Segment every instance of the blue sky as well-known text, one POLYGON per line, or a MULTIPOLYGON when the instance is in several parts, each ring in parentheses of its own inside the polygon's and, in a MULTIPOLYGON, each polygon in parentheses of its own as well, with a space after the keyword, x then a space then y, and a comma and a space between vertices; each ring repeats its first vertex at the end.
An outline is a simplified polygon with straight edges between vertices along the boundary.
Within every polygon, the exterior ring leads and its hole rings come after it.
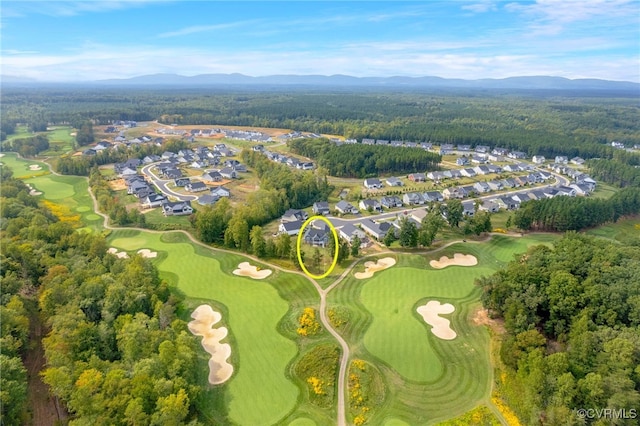
POLYGON ((438 76, 448 78, 501 78, 524 75, 550 75, 571 78, 595 78, 640 82, 640 0, 426 1, 329 2, 293 1, 278 2, 266 1, 102 1, 4 1, 0 3, 1 74, 47 81, 84 81, 162 73, 189 75, 212 73, 241 73, 254 76, 281 74, 344 74, 356 76, 438 76))

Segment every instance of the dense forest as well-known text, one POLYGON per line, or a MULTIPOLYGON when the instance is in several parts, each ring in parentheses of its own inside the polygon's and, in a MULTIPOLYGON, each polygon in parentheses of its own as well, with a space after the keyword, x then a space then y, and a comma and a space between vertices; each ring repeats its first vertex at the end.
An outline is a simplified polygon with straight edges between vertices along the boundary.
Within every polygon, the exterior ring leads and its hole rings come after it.
POLYGON ((159 277, 156 269, 149 261, 138 256, 128 259, 120 259, 108 253, 105 239, 101 235, 77 232, 68 218, 58 212, 38 203, 21 180, 12 178, 10 170, 3 166, 1 188, 0 273, 2 288, 0 303, 2 353, 0 357, 2 398, 1 424, 27 424, 27 374, 21 358, 28 346, 30 317, 38 314, 29 312, 27 306, 38 306, 31 310, 39 312, 49 334, 42 340, 48 364, 41 376, 54 395, 64 401, 71 415, 71 424, 136 424, 179 425, 197 419, 196 399, 203 389, 196 372, 206 367, 206 360, 199 358, 198 341, 176 315, 181 301, 159 277))
POLYGON ((562 232, 572 230, 579 230, 617 221, 620 217, 640 213, 640 188, 630 187, 616 193, 608 199, 563 196, 538 200, 525 201, 514 214, 513 224, 520 229, 527 230, 562 232))
POLYGON ((552 247, 537 246, 493 275, 476 281, 483 291, 482 301, 491 314, 503 318, 506 331, 500 354, 506 370, 499 382, 501 392, 526 424, 589 424, 595 420, 580 418, 574 410, 605 409, 615 410, 621 418, 602 420, 598 424, 637 424, 640 407, 640 277, 640 237, 629 235, 624 243, 613 242, 573 233, 569 233, 552 247))
POLYGON ((440 155, 420 149, 400 149, 390 146, 354 144, 347 144, 339 146, 330 142, 326 139, 294 139, 287 142, 293 153, 312 158, 322 167, 327 170, 329 175, 339 177, 352 177, 363 178, 383 175, 406 174, 418 171, 423 172, 436 170, 441 160, 440 155))
POLYGON ((610 158, 614 150, 607 143, 618 141, 630 146, 640 142, 639 106, 635 95, 624 98, 600 98, 579 97, 561 92, 515 93, 480 91, 453 92, 429 91, 415 93, 382 91, 377 92, 245 91, 212 88, 160 90, 101 88, 43 88, 8 88, 2 91, 3 118, 0 124, 4 135, 12 133, 16 123, 27 123, 33 128, 48 124, 74 123, 78 129, 88 118, 96 124, 107 124, 116 120, 159 121, 167 124, 198 125, 229 125, 283 128, 344 136, 357 139, 370 138, 394 140, 444 142, 499 146, 547 156, 561 155, 610 158))

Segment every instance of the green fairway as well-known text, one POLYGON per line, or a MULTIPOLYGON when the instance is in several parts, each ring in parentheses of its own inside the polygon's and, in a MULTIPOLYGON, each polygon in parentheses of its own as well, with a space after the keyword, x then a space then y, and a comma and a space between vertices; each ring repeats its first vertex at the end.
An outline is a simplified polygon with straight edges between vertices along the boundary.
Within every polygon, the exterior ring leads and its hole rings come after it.
MULTIPOLYGON (((365 347, 374 355, 390 366, 408 380, 423 382, 433 382, 443 373, 443 365, 435 352, 431 341, 437 338, 429 331, 430 327, 425 324, 415 311, 419 301, 426 298, 457 304, 455 300, 468 296, 474 288, 473 283, 476 277, 490 274, 492 270, 481 267, 451 267, 437 271, 412 268, 392 268, 388 270, 378 273, 363 287, 360 297, 361 302, 373 316, 373 320, 364 337, 365 347)), ((447 317, 452 319, 456 316, 455 312, 447 317)))
POLYGON ((72 127, 68 126, 55 126, 46 132, 50 142, 50 149, 42 153, 44 155, 59 155, 73 150, 75 140, 75 136, 70 135, 74 131, 72 127))
POLYGON ((237 264, 247 259, 231 254, 215 253, 187 242, 184 236, 173 234, 166 234, 168 238, 162 238, 162 234, 132 231, 114 231, 110 240, 110 245, 130 251, 146 248, 163 253, 158 259, 158 267, 163 277, 174 283, 189 299, 192 308, 208 301, 216 306, 222 305, 223 320, 229 327, 232 350, 231 362, 235 369, 234 375, 225 387, 229 390, 224 394, 229 420, 239 424, 264 425, 276 423, 296 406, 299 396, 299 388, 286 378, 285 371, 297 353, 296 344, 278 332, 279 323, 289 310, 289 304, 276 289, 282 287, 281 291, 285 296, 296 293, 300 304, 318 304, 312 287, 299 276, 275 272, 268 280, 255 280, 230 274, 237 264))
POLYGON ((14 178, 24 178, 41 175, 50 173, 47 164, 39 161, 22 159, 17 157, 16 153, 9 152, 5 152, 3 156, 0 158, 0 162, 12 169, 14 178), (41 170, 30 170, 29 166, 41 166, 41 170))
MULTIPOLYGON (((359 357, 377 365, 385 378, 388 398, 384 406, 372 407, 370 424, 426 424, 444 420, 469 411, 490 395, 492 371, 489 352, 489 335, 487 329, 472 322, 475 312, 480 306, 480 289, 473 284, 476 277, 489 275, 512 259, 516 253, 523 253, 532 245, 550 243, 561 236, 552 234, 533 234, 522 237, 492 236, 491 241, 459 243, 426 255, 396 254, 397 265, 377 273, 371 279, 357 280, 351 272, 348 278, 329 294, 328 307, 347 310, 349 321, 338 328, 352 349, 351 357, 359 357), (433 334, 415 308, 431 300, 454 304, 455 312, 443 316, 451 321, 451 328, 458 334, 454 340, 442 340, 433 334), (455 253, 470 254, 478 258, 478 265, 470 267, 452 266, 437 270, 428 265, 430 260, 437 260, 442 256, 452 257, 455 253)), ((364 270, 362 262, 353 272, 364 270)))
POLYGON ((627 236, 640 235, 640 217, 636 216, 637 217, 624 218, 615 223, 608 224, 586 231, 587 234, 605 238, 614 239, 618 240, 627 236))
POLYGON ((37 197, 69 208, 72 213, 79 213, 81 222, 87 230, 98 231, 102 229, 103 219, 93 211, 93 202, 88 191, 88 183, 86 178, 77 176, 59 176, 50 173, 47 164, 41 162, 19 158, 13 153, 6 153, 0 160, 11 168, 15 176, 21 178, 34 189, 43 193, 37 197), (43 168, 39 171, 30 171, 28 166, 37 164, 43 168))

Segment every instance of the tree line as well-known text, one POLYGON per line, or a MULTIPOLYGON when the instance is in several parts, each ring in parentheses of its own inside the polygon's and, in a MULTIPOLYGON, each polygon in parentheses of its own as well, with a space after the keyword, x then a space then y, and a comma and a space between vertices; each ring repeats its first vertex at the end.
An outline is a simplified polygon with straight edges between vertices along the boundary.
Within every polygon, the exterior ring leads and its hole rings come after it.
POLYGON ((613 159, 592 159, 587 162, 590 172, 594 178, 619 187, 628 187, 626 186, 640 187, 640 169, 638 166, 626 164, 620 161, 613 159))
POLYGON ((482 301, 493 317, 503 318, 506 332, 501 345, 500 355, 505 367, 497 387, 525 424, 586 424, 601 424, 594 420, 577 418, 575 409, 599 409, 626 410, 627 419, 619 418, 614 424, 638 424, 631 411, 640 408, 640 376, 637 368, 640 363, 640 238, 631 236, 624 242, 614 242, 569 232, 551 248, 544 246, 531 247, 525 254, 494 274, 475 281, 483 290, 482 301))
POLYGON ((59 124, 80 123, 90 119, 95 124, 110 124, 117 120, 158 121, 168 124, 193 125, 230 125, 281 128, 344 136, 358 139, 367 138, 442 143, 500 146, 533 154, 549 156, 560 155, 612 158, 614 151, 608 144, 612 141, 620 141, 629 146, 640 142, 636 97, 614 98, 564 97, 557 92, 535 97, 529 93, 441 92, 408 93, 401 91, 353 92, 269 91, 253 92, 206 89, 134 89, 124 90, 115 88, 54 90, 6 88, 2 94, 3 113, 2 132, 9 134, 17 123, 42 123, 59 124))
POLYGON ((62 400, 75 422, 83 424, 186 424, 197 421, 199 411, 196 403, 204 388, 201 371, 206 368, 206 361, 200 352, 198 339, 189 332, 185 323, 175 314, 183 306, 181 297, 171 293, 166 282, 162 281, 151 262, 139 256, 121 260, 107 253, 107 243, 102 235, 76 232, 71 224, 59 219, 47 208, 39 204, 22 181, 14 179, 6 167, 2 167, 2 189, 0 244, 2 291, 0 298, 0 324, 2 351, 0 355, 2 398, 1 420, 3 424, 29 423, 26 408, 26 372, 21 359, 28 349, 30 315, 40 315, 50 333, 42 341, 47 362, 42 377, 54 395, 62 400), (30 314, 25 307, 30 304, 38 307, 30 314))
POLYGON ((618 192, 608 199, 563 196, 538 200, 525 201, 514 214, 512 223, 520 229, 525 230, 560 232, 583 229, 597 226, 605 223, 617 221, 622 216, 640 213, 640 188, 630 187, 618 192))
POLYGON ((441 160, 441 156, 437 154, 420 149, 405 149, 388 146, 375 145, 347 144, 338 146, 325 139, 294 139, 287 142, 293 153, 312 158, 332 176, 341 177, 352 177, 363 178, 375 176, 394 174, 406 174, 436 170, 441 160))
POLYGON ((2 145, 3 150, 16 152, 23 157, 33 157, 41 152, 49 149, 50 145, 49 141, 46 135, 40 135, 42 134, 29 137, 13 139, 9 141, 5 141, 2 145))

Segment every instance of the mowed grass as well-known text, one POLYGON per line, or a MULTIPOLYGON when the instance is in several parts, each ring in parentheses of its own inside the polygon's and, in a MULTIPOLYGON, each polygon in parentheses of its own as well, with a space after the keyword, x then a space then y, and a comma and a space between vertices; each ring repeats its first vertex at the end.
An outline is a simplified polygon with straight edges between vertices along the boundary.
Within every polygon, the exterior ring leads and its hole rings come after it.
POLYGON ((75 136, 70 135, 75 131, 71 126, 56 126, 46 132, 50 142, 50 149, 42 153, 44 155, 59 155, 73 150, 75 141, 75 136))
POLYGON ((636 235, 640 235, 640 216, 622 218, 615 223, 608 224, 586 231, 586 234, 605 238, 618 240, 627 236, 636 235))
POLYGON ((13 172, 13 176, 17 178, 24 179, 29 177, 41 175, 50 173, 47 164, 34 160, 28 160, 20 158, 14 152, 4 152, 2 157, 0 157, 0 162, 4 165, 9 167, 13 172), (42 170, 30 170, 28 167, 32 165, 39 165, 42 170))
POLYGON ((15 177, 20 177, 34 189, 43 193, 35 197, 45 199, 57 204, 61 204, 69 208, 71 212, 80 215, 80 220, 86 230, 97 231, 102 230, 103 219, 93 211, 93 202, 89 194, 87 179, 79 176, 61 176, 50 174, 47 164, 41 162, 19 158, 13 153, 6 153, 0 160, 12 169, 15 177), (28 171, 28 165, 37 164, 41 166, 43 170, 39 171, 28 171))
MULTIPOLYGON (((561 236, 550 234, 534 234, 521 237, 493 236, 490 241, 461 243, 427 254, 397 254, 397 265, 377 273, 371 279, 357 280, 352 274, 329 295, 329 306, 349 310, 349 322, 340 327, 340 332, 348 341, 352 350, 352 357, 360 357, 378 365, 385 378, 388 396, 382 406, 373 408, 370 424, 427 424, 448 419, 472 409, 489 396, 492 378, 492 369, 489 352, 489 334, 485 328, 474 324, 473 317, 480 304, 481 290, 474 285, 475 278, 489 275, 513 259, 515 254, 525 252, 531 245, 548 244, 561 236), (443 316, 450 320, 457 337, 450 341, 438 339, 415 309, 431 300, 455 305, 455 312, 443 316), (452 257, 455 253, 472 254, 478 259, 478 265, 470 267, 452 266, 438 270, 431 268, 428 261, 445 256, 452 257)), ((353 271, 363 271, 361 262, 353 271)))
MULTIPOLYGON (((373 315, 373 320, 364 337, 364 343, 367 350, 394 369, 406 379, 421 382, 433 382, 443 374, 443 364, 435 352, 432 341, 435 337, 430 331, 426 335, 423 321, 416 311, 418 301, 428 298, 457 305, 456 301, 467 296, 472 292, 474 279, 483 275, 488 275, 493 271, 482 267, 452 267, 437 271, 403 267, 393 268, 375 274, 362 289, 360 299, 364 306, 373 315)), ((455 312, 445 317, 450 318, 455 317, 455 312)))
POLYGON ((274 424, 294 410, 300 398, 300 389, 286 377, 287 366, 297 354, 296 344, 278 331, 281 320, 294 305, 318 304, 317 296, 310 285, 300 276, 276 272, 267 280, 255 280, 230 274, 237 264, 247 259, 232 254, 216 253, 188 242, 184 236, 179 234, 162 234, 132 231, 114 231, 109 242, 113 247, 133 251, 144 247, 159 252, 157 265, 163 277, 174 283, 179 291, 186 295, 191 308, 207 302, 221 308, 225 325, 229 327, 234 375, 224 386, 228 391, 222 393, 224 401, 209 401, 209 405, 223 406, 228 413, 228 419, 222 419, 236 424, 265 425, 274 424))

